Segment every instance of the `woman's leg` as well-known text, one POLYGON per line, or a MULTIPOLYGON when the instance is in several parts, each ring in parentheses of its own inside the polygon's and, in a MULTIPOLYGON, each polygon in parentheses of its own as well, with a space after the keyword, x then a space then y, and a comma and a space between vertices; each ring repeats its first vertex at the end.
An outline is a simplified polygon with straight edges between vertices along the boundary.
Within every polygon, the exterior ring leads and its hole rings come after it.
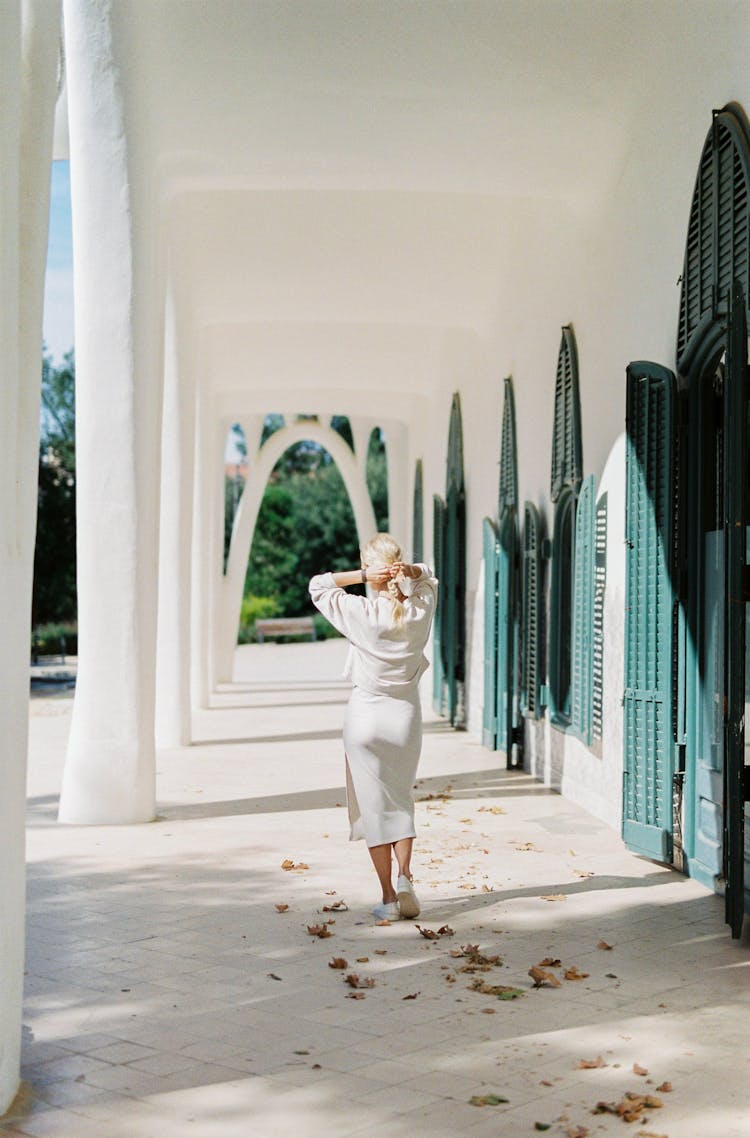
POLYGON ((391 844, 383 844, 369 847, 369 852, 381 886, 383 903, 388 904, 397 900, 397 896, 392 883, 392 865, 391 844))
POLYGON ((413 845, 414 837, 407 837, 399 840, 392 844, 398 865, 398 872, 399 876, 404 876, 411 880, 411 876, 410 863, 413 845))

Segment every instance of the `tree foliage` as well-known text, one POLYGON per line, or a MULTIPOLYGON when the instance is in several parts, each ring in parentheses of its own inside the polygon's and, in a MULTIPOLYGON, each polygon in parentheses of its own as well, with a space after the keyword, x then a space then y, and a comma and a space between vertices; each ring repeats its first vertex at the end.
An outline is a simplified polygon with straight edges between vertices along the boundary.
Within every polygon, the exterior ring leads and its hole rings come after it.
POLYGON ((74 620, 77 612, 76 591, 75 444, 75 366, 73 351, 65 355, 62 367, 56 368, 48 355, 43 356, 42 373, 37 528, 34 564, 34 578, 32 608, 33 623, 74 620))

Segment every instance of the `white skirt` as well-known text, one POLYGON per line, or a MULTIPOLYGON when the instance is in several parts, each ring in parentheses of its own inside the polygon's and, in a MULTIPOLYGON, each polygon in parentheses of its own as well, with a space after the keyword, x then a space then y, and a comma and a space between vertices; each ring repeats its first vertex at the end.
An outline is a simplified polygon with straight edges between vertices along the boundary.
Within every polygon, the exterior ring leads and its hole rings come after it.
POLYGON ((415 836, 414 819, 413 786, 421 750, 422 732, 421 706, 417 687, 409 698, 395 698, 385 695, 375 695, 354 686, 344 720, 343 737, 347 762, 347 795, 350 824, 350 840, 364 839, 368 847, 395 842, 400 839, 415 836))

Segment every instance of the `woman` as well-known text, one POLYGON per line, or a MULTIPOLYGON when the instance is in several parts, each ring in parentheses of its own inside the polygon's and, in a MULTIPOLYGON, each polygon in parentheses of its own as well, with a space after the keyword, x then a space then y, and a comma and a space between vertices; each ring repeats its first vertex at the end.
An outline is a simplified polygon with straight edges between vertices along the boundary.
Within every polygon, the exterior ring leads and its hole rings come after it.
POLYGON ((361 569, 313 576, 308 586, 314 605, 351 642, 345 673, 354 683, 342 730, 346 756, 347 794, 352 840, 365 839, 382 889, 382 901, 371 910, 378 919, 414 918, 421 911, 412 883, 410 863, 415 832, 412 789, 421 748, 422 724, 418 682, 428 665, 424 655, 437 600, 437 581, 426 566, 403 564, 398 543, 388 534, 377 534, 361 551, 361 569), (373 597, 346 594, 346 587, 364 582, 372 586, 373 597), (392 851, 397 862, 397 885, 392 882, 392 851))

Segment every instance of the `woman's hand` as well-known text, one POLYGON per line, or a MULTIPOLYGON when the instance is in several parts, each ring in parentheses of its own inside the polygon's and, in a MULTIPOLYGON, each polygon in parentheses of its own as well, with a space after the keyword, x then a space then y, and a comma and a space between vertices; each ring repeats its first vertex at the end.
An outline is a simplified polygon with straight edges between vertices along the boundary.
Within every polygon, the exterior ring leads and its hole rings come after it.
POLYGON ((418 576, 418 572, 414 566, 403 562, 393 562, 388 568, 389 578, 395 578, 401 575, 413 579, 418 576))
POLYGON ((368 566, 366 569, 366 580, 368 584, 381 588, 386 585, 393 575, 391 572, 392 566, 368 566))

